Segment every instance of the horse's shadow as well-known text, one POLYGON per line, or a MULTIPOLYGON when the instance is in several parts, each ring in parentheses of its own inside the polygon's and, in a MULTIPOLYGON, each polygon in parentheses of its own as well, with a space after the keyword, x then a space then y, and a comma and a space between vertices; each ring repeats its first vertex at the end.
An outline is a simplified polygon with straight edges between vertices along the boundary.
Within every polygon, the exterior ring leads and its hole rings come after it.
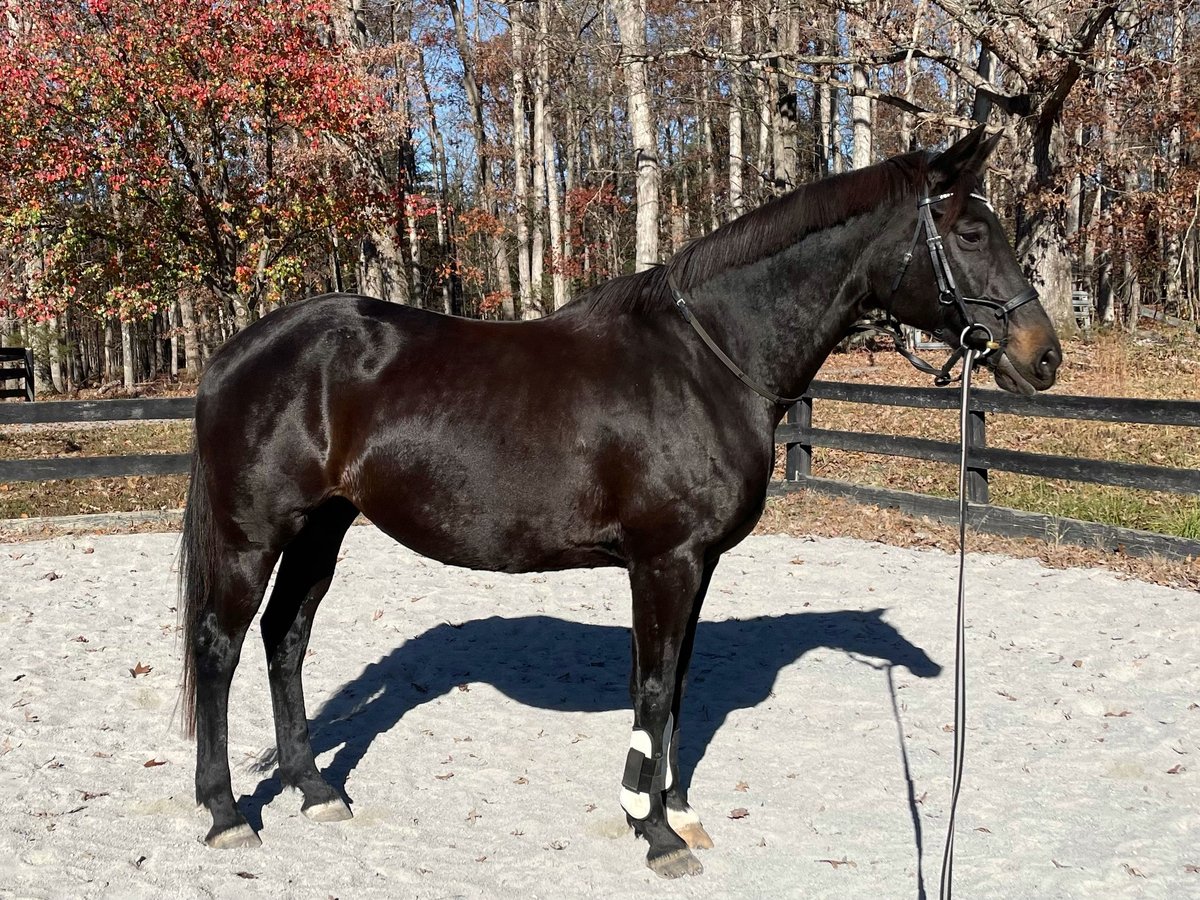
MULTIPOLYGON (((407 712, 468 682, 488 683, 523 705, 557 711, 594 712, 629 709, 630 631, 624 627, 582 624, 542 615, 513 618, 488 617, 457 625, 441 624, 407 641, 349 681, 321 707, 310 724, 314 754, 337 750, 323 774, 333 785, 343 785, 378 736, 395 727, 407 712)), ((882 660, 885 666, 902 666, 918 677, 937 677, 942 667, 883 619, 884 609, 865 611, 807 612, 699 623, 684 707, 679 751, 680 775, 685 785, 730 712, 756 706, 770 695, 780 669, 819 647, 882 660)), ((261 828, 261 809, 282 791, 278 776, 270 776, 238 804, 254 826, 261 828)), ((267 754, 256 768, 265 772, 274 766, 274 754, 267 754)))

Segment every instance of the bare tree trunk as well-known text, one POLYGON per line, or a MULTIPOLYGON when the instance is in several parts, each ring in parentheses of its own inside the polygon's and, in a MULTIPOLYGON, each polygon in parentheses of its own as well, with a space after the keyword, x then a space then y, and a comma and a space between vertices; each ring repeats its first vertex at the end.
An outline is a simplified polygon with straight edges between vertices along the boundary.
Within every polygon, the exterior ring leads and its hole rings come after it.
MULTIPOLYGON (((452 15, 457 45, 463 70, 462 81, 469 108, 472 133, 479 161, 480 197, 484 209, 495 221, 499 223, 498 206, 495 196, 491 161, 484 122, 483 100, 475 75, 475 61, 465 24, 462 8, 457 0, 445 0, 452 15)), ((507 298, 504 308, 507 313, 511 308, 512 289, 507 248, 503 235, 493 229, 489 237, 495 289, 507 298)))
MULTIPOLYGON (((852 135, 852 149, 851 164, 853 169, 860 169, 869 166, 874 162, 873 144, 873 102, 870 97, 860 95, 858 91, 867 91, 870 87, 869 74, 865 65, 856 62, 851 67, 851 80, 852 92, 850 102, 850 108, 852 135)), ((847 37, 849 56, 855 59, 859 58, 864 52, 858 26, 848 20, 847 37)))
POLYGON ((408 281, 404 274, 403 251, 395 236, 395 229, 381 228, 371 228, 361 241, 357 278, 360 292, 389 302, 406 303, 412 299, 408 290, 408 281))
POLYGON ((103 371, 102 378, 106 383, 115 380, 117 362, 113 319, 110 317, 105 320, 103 338, 103 371))
POLYGON ((570 201, 578 186, 582 160, 582 127, 579 117, 579 111, 573 92, 569 90, 564 93, 564 103, 566 124, 564 142, 562 225, 562 257, 564 288, 566 300, 571 299, 573 281, 566 276, 567 265, 573 273, 576 253, 573 243, 575 228, 574 215, 570 201))
MULTIPOLYGON (((836 101, 831 99, 835 90, 830 84, 821 83, 814 86, 813 91, 814 117, 814 153, 815 161, 813 177, 819 179, 832 174, 834 148, 832 140, 832 127, 831 114, 836 108, 836 101)), ((823 42, 818 42, 817 53, 825 52, 828 48, 823 42)))
POLYGON ((448 167, 444 141, 439 125, 426 68, 422 61, 420 68, 420 77, 431 140, 432 162, 436 175, 435 211, 437 242, 442 261, 447 273, 441 280, 441 312, 448 314, 458 314, 461 310, 461 288, 456 247, 450 220, 448 167))
MULTIPOLYGON (((852 133, 853 137, 851 165, 855 170, 872 165, 873 153, 872 103, 871 98, 854 94, 851 98, 852 133)), ((852 67, 852 87, 856 90, 864 90, 870 87, 866 67, 855 63, 852 67)))
MULTIPOLYGON (((743 179, 744 151, 743 146, 742 99, 743 89, 741 72, 742 64, 731 64, 729 92, 730 101, 728 130, 729 140, 729 164, 728 219, 732 220, 742 215, 745 210, 743 179)), ((730 52, 737 54, 743 51, 743 9, 742 0, 732 0, 730 11, 730 52)))
POLYGON ((624 53, 628 55, 623 65, 628 90, 630 126, 632 134, 637 176, 637 195, 635 269, 641 272, 659 262, 659 225, 660 175, 657 151, 657 131, 650 107, 650 97, 646 74, 646 28, 645 11, 638 0, 614 0, 618 28, 624 53))
MULTIPOLYGON (((566 279, 563 270, 563 232, 556 148, 552 124, 552 112, 549 104, 544 104, 541 118, 543 159, 539 162, 544 164, 547 187, 551 274, 553 290, 553 306, 556 310, 567 302, 566 279)), ((548 87, 550 81, 549 48, 550 24, 550 0, 539 0, 539 35, 544 49, 539 58, 539 80, 548 87)))
POLYGON ((36 325, 27 319, 24 326, 25 337, 22 343, 24 347, 32 348, 35 366, 34 370, 35 394, 39 396, 48 392, 52 392, 54 388, 49 367, 49 356, 47 343, 49 330, 45 324, 36 325))
MULTIPOLYGON (((904 59, 904 100, 911 105, 915 102, 915 67, 912 48, 916 48, 920 35, 926 0, 918 0, 915 9, 910 47, 904 59)), ((911 114, 906 110, 900 113, 900 147, 902 153, 916 149, 911 114)))
MULTIPOLYGON (((1064 213, 1064 229, 1066 237, 1070 240, 1076 237, 1080 229, 1081 223, 1083 182, 1078 169, 1074 174, 1068 187, 1064 213)), ((1072 146, 1076 153, 1083 142, 1083 125, 1077 125, 1072 138, 1073 142, 1072 146)))
POLYGON ((172 379, 177 379, 179 373, 178 358, 180 323, 179 318, 178 303, 170 303, 167 308, 168 326, 170 334, 169 343, 169 352, 170 356, 169 371, 172 379))
POLYGON ((525 39, 526 26, 523 13, 524 0, 507 0, 511 29, 513 68, 511 77, 512 91, 512 149, 514 164, 514 186, 515 226, 517 242, 518 289, 522 316, 527 316, 531 301, 531 280, 528 185, 527 140, 527 123, 525 89, 526 76, 525 39))
MULTIPOLYGON (((773 186, 768 180, 772 169, 772 110, 775 105, 772 94, 774 80, 759 61, 750 64, 750 71, 753 75, 752 87, 754 99, 754 111, 758 124, 755 146, 755 169, 759 177, 753 180, 755 187, 754 194, 762 198, 764 190, 771 191, 773 186)), ((760 6, 752 6, 752 45, 754 53, 760 58, 770 44, 769 27, 764 19, 760 6)))
MULTIPOLYGON (((1171 123, 1169 128, 1164 189, 1171 190, 1175 185, 1182 157, 1182 105, 1184 54, 1186 20, 1184 6, 1179 0, 1173 0, 1172 32, 1171 39, 1173 62, 1169 69, 1168 84, 1168 119, 1171 123)), ((1164 311, 1173 310, 1181 317, 1188 311, 1184 308, 1181 274, 1182 268, 1182 245, 1181 236, 1176 226, 1168 224, 1163 229, 1165 237, 1163 259, 1165 272, 1163 281, 1164 299, 1164 311)))
MULTIPOLYGON (((681 172, 680 205, 679 215, 681 234, 680 247, 686 238, 692 234, 691 227, 691 167, 685 159, 680 168, 681 172)), ((686 146, 684 120, 677 120, 681 143, 686 146)))
POLYGON ((702 136, 704 151, 704 164, 709 200, 709 227, 713 232, 720 226, 718 203, 715 155, 712 124, 712 107, 709 68, 706 63, 701 81, 702 121, 702 136))
MULTIPOLYGON (((773 154, 776 192, 791 190, 798 185, 798 158, 797 137, 799 110, 794 91, 795 81, 781 82, 778 75, 773 73, 770 95, 772 120, 773 154)), ((792 8, 773 6, 772 15, 774 42, 776 54, 771 63, 773 69, 791 68, 799 47, 799 11, 792 8)))
MULTIPOLYGON (((971 116, 972 120, 983 125, 988 121, 993 104, 989 96, 977 88, 974 93, 971 116)), ((994 56, 984 43, 979 41, 979 54, 976 66, 976 72, 981 82, 990 84, 995 60, 994 56)))
MULTIPOLYGON (((218 323, 213 322, 213 317, 210 313, 209 305, 201 305, 198 328, 200 339, 197 344, 202 364, 211 358, 214 347, 220 343, 218 323)), ((195 374, 197 378, 201 370, 197 369, 195 374)))
POLYGON ((128 390, 132 390, 136 384, 133 325, 128 321, 122 321, 120 325, 122 348, 123 376, 123 385, 128 390))
MULTIPOLYGON (((181 324, 183 329, 185 362, 185 369, 190 380, 198 379, 202 364, 202 356, 200 332, 196 321, 193 296, 191 292, 186 290, 180 294, 179 304, 181 324)), ((106 345, 106 367, 108 352, 106 345)))
POLYGON ((47 355, 51 382, 55 391, 62 393, 66 393, 66 385, 64 377, 62 361, 62 337, 60 331, 59 318, 55 316, 50 318, 47 324, 47 355))
POLYGON ((533 180, 533 207, 532 214, 533 230, 531 236, 530 259, 530 303, 523 314, 526 318, 539 317, 547 312, 544 296, 544 266, 549 184, 545 165, 546 151, 544 144, 546 133, 543 125, 548 98, 549 86, 543 75, 546 70, 542 63, 548 54, 547 37, 539 27, 535 49, 534 82, 534 100, 531 127, 531 157, 533 180))
MULTIPOLYGON (((669 180, 667 217, 670 242, 670 251, 672 255, 677 252, 684 242, 683 221, 678 188, 678 179, 670 176, 669 180)), ((667 154, 667 172, 676 172, 679 167, 675 158, 674 130, 668 126, 664 135, 667 154)), ((680 136, 679 144, 682 148, 682 127, 680 124, 680 136)))

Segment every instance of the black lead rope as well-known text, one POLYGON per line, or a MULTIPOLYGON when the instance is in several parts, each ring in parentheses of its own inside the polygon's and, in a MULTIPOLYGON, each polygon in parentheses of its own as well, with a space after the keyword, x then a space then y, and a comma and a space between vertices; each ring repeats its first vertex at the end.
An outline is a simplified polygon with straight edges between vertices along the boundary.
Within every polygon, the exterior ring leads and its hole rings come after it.
POLYGON ((976 350, 968 348, 965 352, 961 380, 959 495, 959 554, 955 664, 955 710, 953 772, 949 815, 940 886, 940 900, 952 900, 953 860, 956 810, 960 792, 964 765, 966 730, 965 635, 965 569, 967 506, 966 493, 967 465, 967 438, 969 399, 972 370, 976 362, 976 350))

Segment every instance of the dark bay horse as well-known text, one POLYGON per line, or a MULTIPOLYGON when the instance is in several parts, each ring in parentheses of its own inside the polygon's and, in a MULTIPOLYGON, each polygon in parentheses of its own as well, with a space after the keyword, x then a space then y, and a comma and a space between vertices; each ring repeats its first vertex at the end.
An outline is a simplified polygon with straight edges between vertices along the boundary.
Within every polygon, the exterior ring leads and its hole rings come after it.
POLYGON ((255 846, 260 839, 234 805, 227 751, 227 694, 243 641, 277 561, 278 575, 262 619, 282 783, 302 791, 304 813, 321 822, 349 818, 350 809, 314 765, 301 681, 301 666, 316 611, 331 582, 340 542, 359 511, 396 540, 436 561, 477 569, 518 572, 601 566, 625 566, 632 586, 632 733, 620 803, 648 845, 648 866, 663 877, 697 873, 702 867, 689 848, 712 846, 678 778, 679 710, 702 601, 720 555, 748 535, 761 514, 774 460, 774 430, 786 410, 734 377, 681 315, 675 300, 685 296, 693 317, 750 378, 780 395, 799 395, 856 319, 875 309, 956 342, 972 321, 986 326, 999 346, 988 359, 1002 388, 1027 393, 1051 387, 1062 354, 1052 326, 1032 294, 996 217, 975 192, 994 143, 977 131, 941 154, 913 153, 801 188, 692 243, 669 264, 600 285, 544 320, 515 323, 470 321, 355 296, 323 296, 270 313, 228 342, 210 362, 197 398, 194 452, 182 547, 186 717, 197 736, 196 797, 213 816, 207 842, 214 847, 255 846), (969 302, 948 303, 938 287, 947 274, 923 245, 931 230, 944 236, 943 260, 969 302))

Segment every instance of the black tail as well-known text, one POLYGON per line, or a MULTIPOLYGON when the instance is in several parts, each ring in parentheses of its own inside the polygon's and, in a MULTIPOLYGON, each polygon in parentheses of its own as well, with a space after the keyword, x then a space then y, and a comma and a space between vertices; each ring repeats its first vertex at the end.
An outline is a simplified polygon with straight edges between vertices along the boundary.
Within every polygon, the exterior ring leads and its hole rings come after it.
POLYGON ((195 646, 199 625, 213 602, 212 588, 216 564, 216 538, 204 464, 198 447, 193 446, 188 494, 184 515, 180 562, 179 610, 183 624, 184 649, 183 692, 183 729, 186 736, 193 737, 195 732, 196 683, 196 665, 195 646))

